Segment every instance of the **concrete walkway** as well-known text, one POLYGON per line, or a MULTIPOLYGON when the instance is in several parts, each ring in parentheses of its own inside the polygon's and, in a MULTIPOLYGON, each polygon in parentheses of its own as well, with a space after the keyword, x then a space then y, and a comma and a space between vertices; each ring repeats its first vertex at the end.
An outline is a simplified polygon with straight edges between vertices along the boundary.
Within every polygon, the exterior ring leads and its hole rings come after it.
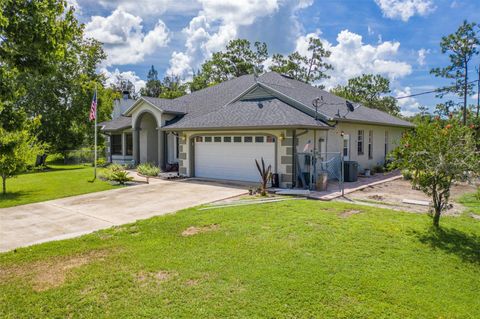
POLYGON ((174 212, 183 209, 239 195, 246 193, 246 189, 239 185, 190 180, 168 181, 156 179, 147 184, 100 192, 14 207, 0 209, 0 251, 6 251, 21 247, 49 241, 75 237, 101 229, 132 222, 150 217, 174 212))

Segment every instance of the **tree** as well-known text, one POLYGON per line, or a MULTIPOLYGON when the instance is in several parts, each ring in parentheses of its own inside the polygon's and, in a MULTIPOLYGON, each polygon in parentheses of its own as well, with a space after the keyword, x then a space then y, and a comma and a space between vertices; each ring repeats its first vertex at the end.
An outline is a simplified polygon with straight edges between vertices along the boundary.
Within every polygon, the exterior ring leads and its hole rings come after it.
POLYGON ((151 68, 148 73, 147 78, 146 86, 140 90, 140 94, 143 96, 154 97, 159 97, 162 91, 162 84, 160 80, 158 78, 158 74, 157 69, 156 71, 154 67, 152 64, 151 68))
POLYGON ((386 78, 380 75, 364 74, 362 75, 348 80, 347 85, 343 86, 340 85, 334 88, 331 92, 336 95, 340 96, 351 101, 361 103, 368 107, 377 109, 396 115, 400 112, 400 108, 397 103, 397 100, 390 96, 384 96, 391 92, 390 87, 390 81, 386 78))
POLYGON ((195 74, 193 80, 189 85, 192 91, 202 89, 242 75, 251 74, 255 73, 259 74, 263 72, 263 67, 262 63, 268 58, 268 51, 266 43, 254 42, 254 49, 252 49, 250 41, 243 39, 236 39, 230 41, 226 46, 225 51, 215 52, 210 59, 203 63, 200 70, 195 74))
POLYGON ((447 207, 450 195, 450 189, 453 181, 469 178, 480 173, 480 155, 476 151, 476 145, 479 141, 475 140, 473 129, 459 124, 458 119, 451 119, 445 122, 438 119, 436 120, 425 119, 419 122, 415 130, 405 133, 398 148, 394 151, 395 165, 400 168, 414 172, 412 184, 417 187, 432 198, 433 208, 433 226, 439 227, 440 216, 447 207))
POLYGON ((168 99, 172 99, 185 95, 187 86, 186 84, 182 84, 180 78, 177 76, 166 76, 163 81, 162 84, 162 92, 159 97, 162 98, 168 99))
MULTIPOLYGON (((57 152, 78 147, 86 142, 86 137, 90 129, 86 124, 93 91, 94 82, 100 87, 103 79, 96 72, 97 65, 106 57, 99 42, 92 39, 85 39, 82 25, 76 20, 73 9, 63 0, 53 1, 5 0, 0 3, 0 10, 7 19, 0 19, 0 59, 2 84, 0 88, 1 102, 6 108, 0 108, 1 118, 4 112, 23 114, 25 119, 16 118, 21 122, 28 118, 40 116, 41 122, 38 138, 43 142, 50 144, 51 150, 57 152)), ((13 134, 14 126, 2 127, 13 134)))
POLYGON ((441 97, 448 93, 453 93, 463 97, 463 124, 466 125, 467 119, 467 96, 473 94, 473 83, 468 83, 468 77, 469 63, 474 55, 479 55, 478 47, 480 44, 480 40, 478 36, 477 24, 464 21, 455 33, 442 37, 440 45, 442 53, 449 53, 450 65, 443 68, 433 68, 430 72, 436 76, 454 80, 451 88, 442 91, 441 97))
POLYGON ((290 54, 286 57, 280 54, 275 54, 272 58, 272 65, 269 70, 288 75, 298 80, 308 83, 313 83, 329 77, 326 72, 333 69, 332 65, 325 62, 324 59, 330 57, 331 52, 325 49, 320 39, 311 37, 310 36, 308 49, 309 55, 307 56, 303 56, 298 52, 296 51, 290 54))
POLYGON ((33 162, 35 158, 41 151, 41 146, 37 141, 36 137, 30 131, 39 125, 39 119, 37 118, 28 122, 30 123, 25 127, 21 129, 12 131, 8 131, 1 127, 0 128, 0 176, 2 179, 2 194, 6 195, 6 180, 26 170, 28 164, 33 162))

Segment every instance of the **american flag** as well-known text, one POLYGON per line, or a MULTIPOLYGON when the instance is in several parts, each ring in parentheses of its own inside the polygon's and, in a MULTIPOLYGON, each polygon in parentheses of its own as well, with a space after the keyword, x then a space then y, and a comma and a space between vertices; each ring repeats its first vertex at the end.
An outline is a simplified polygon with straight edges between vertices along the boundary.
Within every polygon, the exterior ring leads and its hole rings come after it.
POLYGON ((97 102, 97 95, 96 97, 97 92, 95 91, 92 101, 90 111, 89 117, 90 121, 91 121, 95 120, 96 116, 97 102))

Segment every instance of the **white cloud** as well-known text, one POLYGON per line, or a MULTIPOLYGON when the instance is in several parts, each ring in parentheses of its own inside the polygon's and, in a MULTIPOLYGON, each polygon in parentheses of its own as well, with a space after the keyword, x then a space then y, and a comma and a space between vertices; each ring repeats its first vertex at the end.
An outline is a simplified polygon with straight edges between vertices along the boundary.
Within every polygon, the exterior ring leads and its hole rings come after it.
POLYGON ((185 48, 184 52, 174 52, 170 60, 170 67, 166 72, 170 74, 175 74, 185 78, 192 77, 193 68, 198 68, 201 63, 206 59, 210 57, 212 53, 223 49, 229 41, 239 36, 239 32, 242 27, 252 26, 260 18, 270 16, 278 12, 281 6, 290 5, 293 11, 305 8, 312 4, 312 0, 289 0, 285 1, 279 0, 251 0, 247 1, 229 0, 199 0, 201 5, 201 9, 197 16, 192 19, 187 27, 182 31, 186 37, 185 48))
POLYGON ((91 21, 86 24, 85 33, 87 37, 91 37, 96 39, 104 44, 104 48, 108 56, 106 63, 108 65, 116 64, 118 65, 139 63, 143 61, 145 56, 154 53, 158 48, 165 47, 169 41, 169 31, 165 24, 159 19, 154 28, 145 34, 143 31, 142 19, 118 8, 108 17, 95 16, 91 17, 91 21))
POLYGON ((106 79, 104 84, 108 87, 118 83, 120 79, 124 79, 128 80, 134 84, 135 88, 135 92, 139 92, 140 90, 141 89, 145 87, 146 82, 143 80, 132 71, 121 72, 117 69, 116 69, 112 72, 105 68, 100 69, 100 73, 104 75, 106 79))
MULTIPOLYGON (((337 44, 332 44, 326 40, 322 39, 325 48, 331 52, 331 56, 325 61, 332 65, 334 69, 329 71, 330 78, 322 81, 328 90, 339 84, 345 84, 351 78, 364 74, 380 74, 387 77, 392 80, 404 77, 412 72, 412 67, 408 63, 394 60, 397 54, 400 46, 400 42, 394 42, 386 41, 376 45, 364 44, 362 36, 344 29, 337 36, 337 44)), ((302 36, 297 39, 296 50, 303 55, 308 55, 308 39, 311 37, 321 38, 319 30, 315 32, 302 36)))
MULTIPOLYGON (((399 99, 397 100, 399 105, 401 109, 401 114, 405 115, 406 116, 411 116, 419 112, 420 103, 413 97, 409 97, 407 98, 399 99)), ((394 93, 397 98, 400 97, 408 96, 412 94, 411 89, 411 88, 407 86, 403 89, 396 89, 395 88, 394 93)))
POLYGON ((417 15, 424 16, 434 11, 436 8, 431 0, 375 0, 375 1, 382 11, 384 16, 393 19, 400 19, 405 22, 409 20, 412 16, 417 15))
POLYGON ((80 13, 81 11, 81 6, 79 5, 77 0, 66 0, 68 8, 69 7, 73 7, 75 9, 76 13, 80 13))
POLYGON ((150 16, 156 16, 166 13, 164 12, 180 13, 184 13, 186 14, 196 12, 199 8, 199 3, 195 0, 182 0, 178 1, 174 0, 134 0, 136 1, 128 0, 100 0, 99 4, 105 8, 113 10, 120 9, 143 17, 150 16))
POLYGON ((417 61, 420 66, 424 66, 426 63, 426 55, 430 53, 430 49, 425 49, 423 48, 418 51, 418 56, 417 61))

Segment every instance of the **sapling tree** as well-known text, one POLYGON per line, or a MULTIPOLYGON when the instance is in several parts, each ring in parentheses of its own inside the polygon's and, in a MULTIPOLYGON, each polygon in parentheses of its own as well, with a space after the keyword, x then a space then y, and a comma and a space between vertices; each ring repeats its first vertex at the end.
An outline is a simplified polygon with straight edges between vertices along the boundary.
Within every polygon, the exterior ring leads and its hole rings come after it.
POLYGON ((12 131, 7 131, 0 126, 0 176, 2 180, 2 194, 6 195, 6 180, 26 170, 29 163, 33 164, 35 156, 39 154, 42 149, 41 145, 37 142, 36 136, 33 135, 29 129, 31 126, 38 126, 38 118, 28 123, 30 127, 12 131))
POLYGON ((433 226, 439 227, 440 216, 447 206, 449 201, 451 185, 455 181, 468 179, 480 174, 480 156, 476 149, 476 142, 473 129, 469 127, 461 125, 459 119, 451 119, 447 121, 441 121, 438 117, 434 120, 426 119, 419 122, 415 130, 405 133, 398 148, 394 151, 395 165, 400 168, 413 172, 411 181, 413 186, 421 190, 432 198, 433 218, 433 226))

